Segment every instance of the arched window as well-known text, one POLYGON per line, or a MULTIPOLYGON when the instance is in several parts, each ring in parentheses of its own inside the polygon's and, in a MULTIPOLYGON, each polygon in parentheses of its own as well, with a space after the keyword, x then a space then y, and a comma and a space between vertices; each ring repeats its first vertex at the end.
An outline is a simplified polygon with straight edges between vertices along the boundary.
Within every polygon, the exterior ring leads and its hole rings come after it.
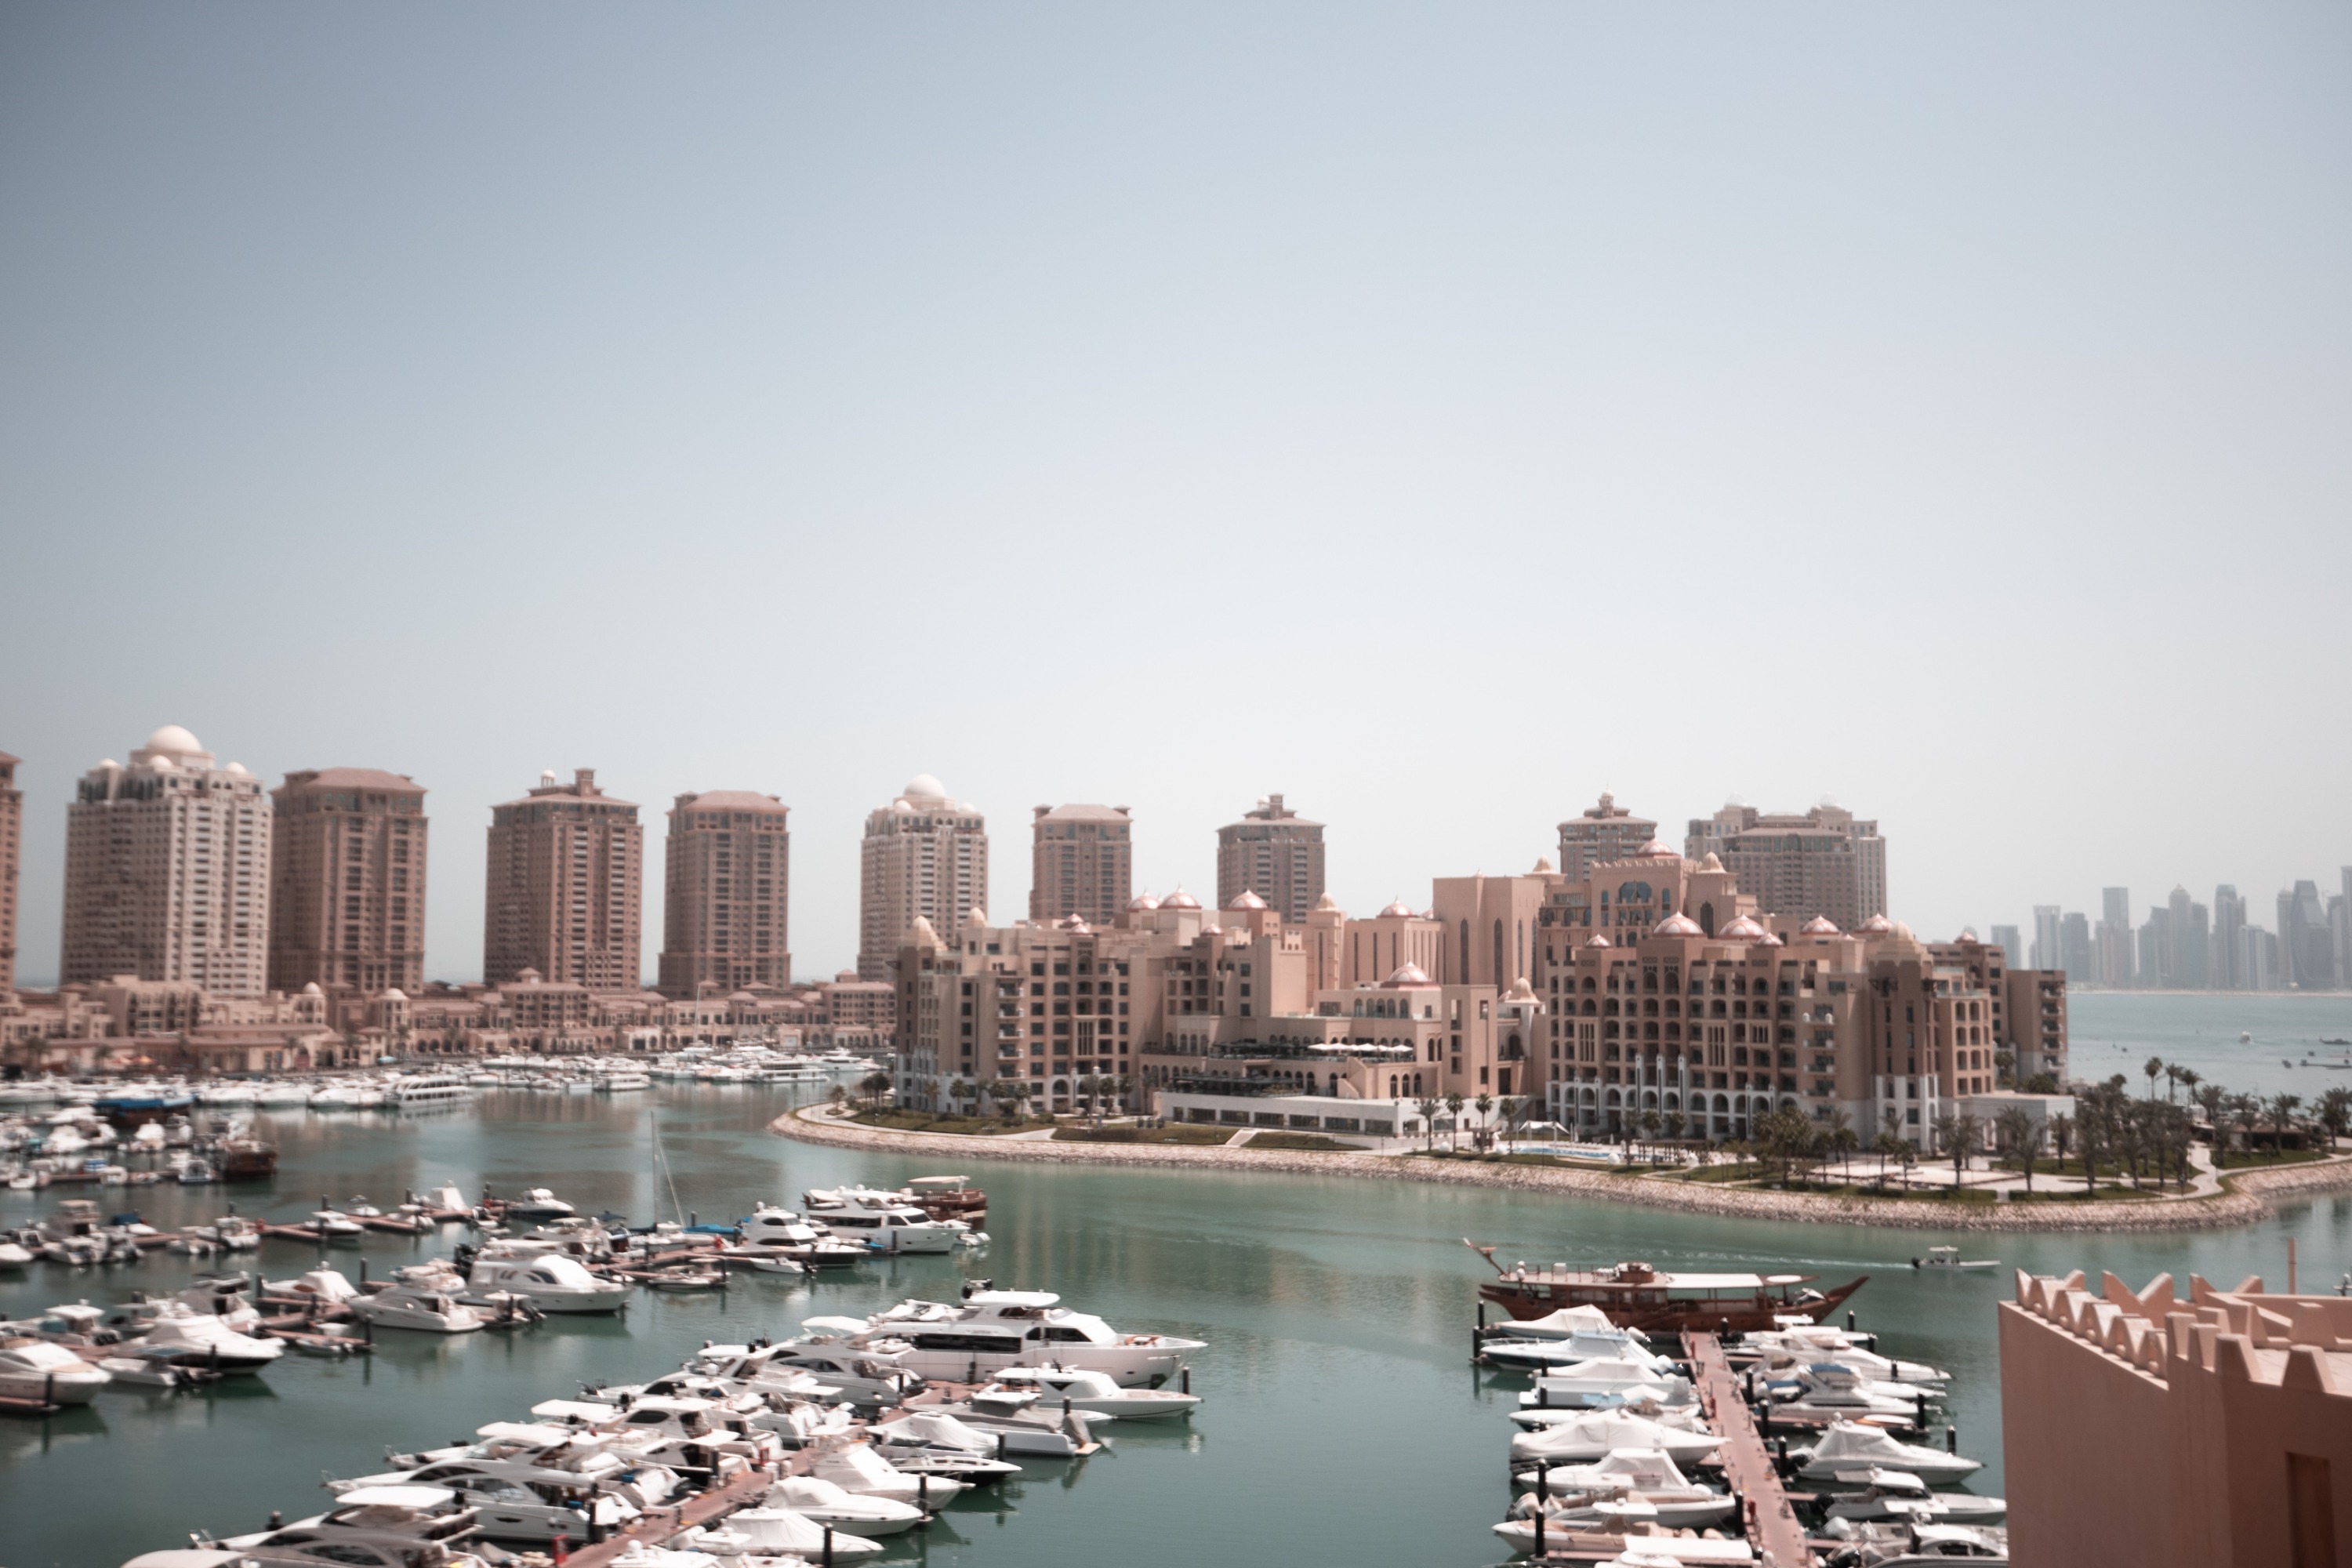
POLYGON ((1459 921, 1459 938, 1460 958, 1458 972, 1460 978, 1457 983, 1466 984, 1471 983, 1471 973, 1470 935, 1466 918, 1459 921))
POLYGON ((1704 933, 1711 937, 1715 932, 1715 914, 1711 901, 1705 901, 1700 907, 1698 921, 1704 933))
POLYGON ((1499 991, 1508 986, 1508 978, 1503 973, 1507 962, 1503 921, 1498 918, 1493 923, 1493 943, 1492 961, 1494 972, 1493 983, 1499 991))

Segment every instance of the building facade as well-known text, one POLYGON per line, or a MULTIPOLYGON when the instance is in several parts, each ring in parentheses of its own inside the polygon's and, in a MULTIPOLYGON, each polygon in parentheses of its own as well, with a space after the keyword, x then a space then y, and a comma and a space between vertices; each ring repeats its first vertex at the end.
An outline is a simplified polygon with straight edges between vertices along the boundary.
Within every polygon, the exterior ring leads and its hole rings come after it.
POLYGON ((899 949, 919 918, 937 931, 955 930, 969 910, 988 909, 988 844, 983 816, 971 804, 953 801, 935 777, 925 773, 911 780, 891 804, 868 815, 861 850, 860 977, 869 981, 896 982, 899 949))
POLYGON ((1572 878, 1584 876, 1592 865, 1626 858, 1657 837, 1657 822, 1634 816, 1615 803, 1612 794, 1603 792, 1595 806, 1585 810, 1580 816, 1559 824, 1560 874, 1572 878))
POLYGON ((639 988, 643 914, 642 830, 635 804, 608 796, 596 785, 593 769, 578 769, 571 784, 559 784, 551 771, 526 796, 493 806, 486 880, 484 971, 486 984, 500 985, 532 969, 550 984, 577 985, 592 991, 633 991, 639 988))
POLYGON ((425 789, 407 776, 360 767, 293 772, 270 795, 273 803, 268 985, 277 991, 298 992, 311 983, 375 992, 397 988, 414 994, 424 984, 428 823, 424 814, 425 789))
POLYGON ((2335 965, 2334 943, 2326 912, 2314 880, 2299 880, 2277 896, 2278 936, 2282 978, 2289 986, 2303 990, 2332 989, 2339 983, 2335 965))
POLYGON ((658 966, 658 988, 667 996, 691 998, 709 989, 729 994, 756 984, 781 986, 790 984, 788 808, 776 797, 741 791, 717 791, 677 796, 668 818, 666 859, 664 942, 658 966))
POLYGON ((1065 805, 1033 808, 1033 871, 1028 916, 1033 922, 1056 921, 1072 915, 1098 925, 1111 923, 1132 898, 1132 825, 1129 807, 1091 805, 1065 805))
POLYGON ((1818 805, 1801 815, 1773 815, 1730 804, 1708 819, 1694 819, 1688 826, 1685 853, 1696 861, 1713 852, 1762 912, 1803 921, 1821 916, 1849 931, 1887 910, 1885 845, 1874 821, 1858 820, 1852 812, 1832 805, 1818 805))
POLYGON ((22 795, 16 783, 16 770, 21 759, 0 752, 0 1001, 4 1001, 13 993, 16 941, 22 806, 22 795))
POLYGON ((1288 811, 1281 794, 1267 795, 1239 821, 1218 829, 1218 906, 1228 907, 1243 892, 1255 893, 1292 924, 1303 923, 1325 893, 1324 826, 1288 811))
POLYGON ((152 734, 125 768, 108 759, 82 777, 68 813, 60 973, 63 984, 92 984, 128 974, 142 980, 186 983, 225 996, 258 995, 268 987, 271 807, 258 779, 236 762, 222 767, 184 728, 168 724, 152 734))

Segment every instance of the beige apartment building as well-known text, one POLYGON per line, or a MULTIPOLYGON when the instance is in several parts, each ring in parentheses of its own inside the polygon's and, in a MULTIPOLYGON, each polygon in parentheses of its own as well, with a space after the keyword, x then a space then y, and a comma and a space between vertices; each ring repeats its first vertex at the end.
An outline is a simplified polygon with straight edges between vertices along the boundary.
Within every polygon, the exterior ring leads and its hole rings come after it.
POLYGON ((956 803, 934 776, 923 773, 911 780, 891 804, 868 815, 861 851, 861 897, 858 973, 864 980, 896 984, 899 950, 919 919, 936 931, 954 930, 969 910, 988 908, 988 844, 983 816, 970 803, 956 803))
POLYGON ((1096 924, 1110 924, 1127 906, 1132 895, 1132 847, 1130 812, 1125 805, 1067 805, 1034 807, 1033 816, 1033 875, 1028 914, 1033 923, 1076 916, 1096 924))
POLYGON ((1658 823, 1632 816, 1626 809, 1617 805, 1612 794, 1604 792, 1594 807, 1559 826, 1561 874, 1572 879, 1584 876, 1594 864, 1625 858, 1657 836, 1658 823))
POLYGON ((68 811, 60 974, 63 984, 95 984, 120 975, 189 984, 225 996, 259 995, 268 984, 271 806, 257 778, 236 762, 221 767, 188 730, 169 724, 152 733, 124 767, 109 758, 83 776, 68 811))
POLYGON ((488 984, 501 985, 533 969, 548 983, 577 985, 591 991, 635 991, 639 987, 642 928, 642 830, 635 804, 609 797, 596 785, 593 769, 578 769, 571 784, 559 784, 551 771, 526 796, 493 806, 486 883, 484 975, 488 984))
POLYGON ((269 986, 294 993, 311 984, 372 993, 396 988, 413 994, 423 986, 428 825, 424 813, 425 789, 407 776, 362 767, 292 772, 272 795, 269 986))
POLYGON ((1326 892, 1324 825, 1303 818, 1286 808, 1283 795, 1276 793, 1259 801, 1240 821, 1218 829, 1217 903, 1227 908, 1244 891, 1263 899, 1290 924, 1303 924, 1326 892))
POLYGON ((1875 822, 1857 820, 1852 812, 1834 805, 1821 805, 1801 815, 1769 815, 1733 803, 1708 818, 1689 821, 1684 853, 1696 861, 1713 852, 1765 913, 1801 921, 1822 916, 1847 931, 1888 910, 1885 843, 1875 822))
POLYGON ((15 772, 21 759, 0 752, 0 1003, 13 993, 16 941, 21 838, 22 794, 16 784, 15 772))
POLYGON ((780 987, 790 984, 788 808, 775 797, 739 790, 677 795, 667 820, 664 942, 659 960, 658 988, 667 996, 691 999, 706 990, 728 994, 756 984, 780 987))

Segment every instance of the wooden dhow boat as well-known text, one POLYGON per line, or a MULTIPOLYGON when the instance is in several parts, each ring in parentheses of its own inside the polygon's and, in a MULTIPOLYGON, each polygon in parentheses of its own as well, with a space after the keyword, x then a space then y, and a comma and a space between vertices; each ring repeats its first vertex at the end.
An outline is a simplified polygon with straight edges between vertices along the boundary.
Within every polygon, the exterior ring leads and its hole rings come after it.
POLYGON ((1567 1307, 1594 1306, 1615 1326, 1652 1333, 1727 1329, 1733 1331, 1769 1331, 1792 1320, 1819 1322, 1838 1310, 1868 1279, 1865 1275, 1828 1291, 1814 1288, 1818 1276, 1786 1274, 1664 1272, 1641 1261, 1625 1261, 1602 1269, 1575 1269, 1560 1265, 1531 1267, 1522 1262, 1507 1268, 1494 1258, 1495 1247, 1465 1240, 1465 1246, 1485 1257, 1498 1277, 1479 1285, 1480 1297, 1504 1308, 1516 1320, 1536 1320, 1567 1307))

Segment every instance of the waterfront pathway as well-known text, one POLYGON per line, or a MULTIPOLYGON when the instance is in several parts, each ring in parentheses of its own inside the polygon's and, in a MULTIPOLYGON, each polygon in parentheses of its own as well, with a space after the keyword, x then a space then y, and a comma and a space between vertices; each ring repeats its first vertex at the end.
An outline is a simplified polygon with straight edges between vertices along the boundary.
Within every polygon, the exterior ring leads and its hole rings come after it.
POLYGON ((1837 1196, 1721 1186, 1665 1177, 1563 1167, 1415 1157, 1405 1153, 1274 1151, 1248 1147, 1055 1141, 1050 1135, 994 1137, 881 1129, 858 1124, 825 1103, 787 1111, 769 1125, 775 1134, 809 1142, 958 1163, 969 1160, 1202 1168, 1237 1172, 1346 1176, 1515 1189, 1739 1218, 1800 1221, 1944 1231, 2125 1232, 2229 1228, 2268 1220, 2273 1203, 2352 1184, 2352 1157, 2231 1173, 2230 1189, 2216 1195, 2116 1201, 1960 1204, 1946 1200, 1837 1196))
POLYGON ((1727 1482, 1742 1500, 1742 1523, 1761 1561, 1772 1568, 1808 1568, 1814 1559, 1773 1464, 1716 1333, 1686 1331, 1683 1340, 1693 1367, 1695 1386, 1713 1431, 1727 1440, 1720 1455, 1727 1482))

